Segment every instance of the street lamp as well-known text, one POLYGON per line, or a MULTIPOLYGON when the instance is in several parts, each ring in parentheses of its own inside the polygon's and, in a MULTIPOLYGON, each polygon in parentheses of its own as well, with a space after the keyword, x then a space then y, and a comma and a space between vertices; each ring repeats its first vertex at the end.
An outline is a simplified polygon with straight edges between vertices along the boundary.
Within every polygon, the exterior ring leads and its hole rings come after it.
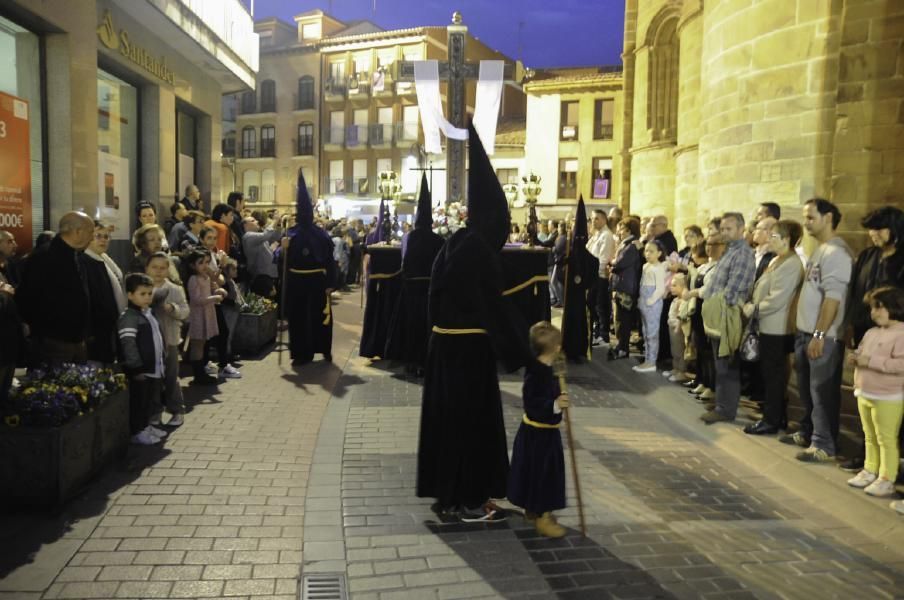
POLYGON ((541 184, 542 178, 532 172, 529 175, 522 177, 522 191, 525 197, 525 202, 529 207, 529 219, 527 228, 529 236, 529 245, 533 246, 537 244, 538 220, 536 210, 536 205, 538 201, 538 197, 542 190, 541 184))

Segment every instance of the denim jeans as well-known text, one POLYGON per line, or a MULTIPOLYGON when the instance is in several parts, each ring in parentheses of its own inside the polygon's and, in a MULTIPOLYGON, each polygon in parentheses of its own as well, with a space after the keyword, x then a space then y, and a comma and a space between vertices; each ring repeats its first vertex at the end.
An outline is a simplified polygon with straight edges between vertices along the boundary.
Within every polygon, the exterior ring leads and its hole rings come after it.
POLYGON ((609 340, 612 312, 612 295, 610 290, 608 278, 598 278, 596 292, 595 304, 596 320, 598 324, 597 335, 605 341, 609 340))
POLYGON ((646 304, 648 300, 655 291, 655 286, 646 285, 640 287, 640 296, 638 303, 642 319, 644 343, 645 363, 656 364, 659 351, 660 319, 663 305, 662 298, 651 305, 646 304))
POLYGON ((798 331, 795 337, 795 361, 799 395, 806 412, 800 423, 801 431, 804 435, 811 438, 811 446, 823 450, 830 455, 834 455, 836 451, 836 441, 839 429, 840 409, 840 391, 842 375, 842 366, 841 361, 844 351, 843 345, 834 338, 825 337, 822 356, 816 359, 808 359, 807 348, 812 339, 812 334, 798 331))

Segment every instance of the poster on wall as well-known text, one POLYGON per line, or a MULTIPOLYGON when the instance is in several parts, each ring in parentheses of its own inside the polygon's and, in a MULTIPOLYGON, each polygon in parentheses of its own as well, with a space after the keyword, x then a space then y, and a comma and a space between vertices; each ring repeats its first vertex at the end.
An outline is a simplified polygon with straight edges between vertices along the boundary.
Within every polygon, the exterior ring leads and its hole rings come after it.
POLYGON ((98 153, 99 193, 97 217, 113 227, 112 239, 121 240, 129 240, 131 236, 132 222, 131 204, 129 196, 129 159, 102 152, 98 153))
POLYGON ((30 251, 32 244, 32 201, 31 194, 29 106, 26 100, 0 92, 0 228, 13 234, 21 254, 30 251))

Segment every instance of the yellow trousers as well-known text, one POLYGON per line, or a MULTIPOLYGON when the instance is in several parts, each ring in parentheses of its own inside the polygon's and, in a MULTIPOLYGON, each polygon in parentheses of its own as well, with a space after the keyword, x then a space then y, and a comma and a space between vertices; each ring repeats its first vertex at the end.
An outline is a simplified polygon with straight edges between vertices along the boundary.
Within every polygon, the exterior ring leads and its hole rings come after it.
POLYGON ((892 482, 896 479, 899 466, 898 434, 904 412, 904 402, 898 401, 880 401, 858 396, 858 408, 861 418, 865 444, 865 458, 864 469, 892 482))

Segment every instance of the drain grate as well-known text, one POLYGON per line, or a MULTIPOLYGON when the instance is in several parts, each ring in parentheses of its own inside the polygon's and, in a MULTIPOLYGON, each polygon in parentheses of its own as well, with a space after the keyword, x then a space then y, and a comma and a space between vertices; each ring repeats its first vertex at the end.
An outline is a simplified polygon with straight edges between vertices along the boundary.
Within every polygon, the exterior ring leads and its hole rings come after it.
POLYGON ((301 600, 347 600, 348 597, 347 592, 346 579, 344 574, 315 574, 302 576, 301 600))

